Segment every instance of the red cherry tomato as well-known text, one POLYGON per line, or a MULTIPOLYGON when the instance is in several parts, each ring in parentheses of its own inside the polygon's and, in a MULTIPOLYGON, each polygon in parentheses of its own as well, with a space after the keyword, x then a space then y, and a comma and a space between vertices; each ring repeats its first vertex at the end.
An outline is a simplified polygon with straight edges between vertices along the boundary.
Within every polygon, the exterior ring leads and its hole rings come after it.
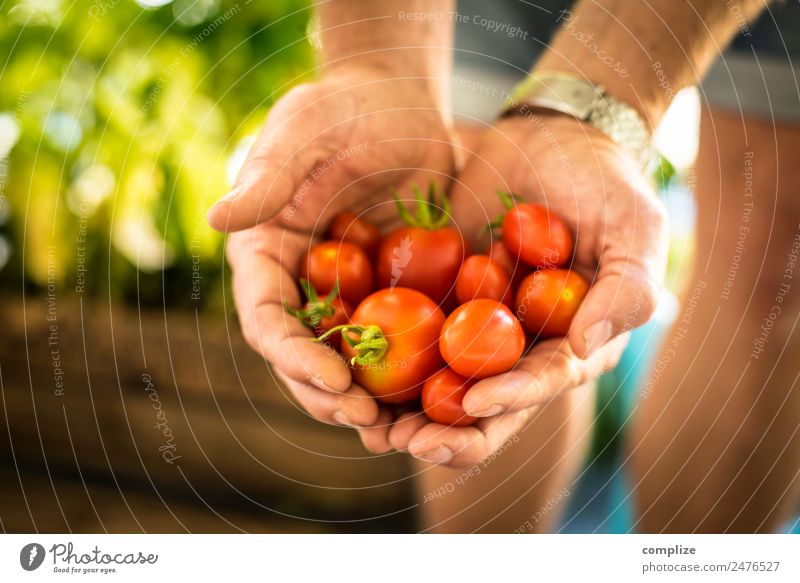
POLYGON ((376 256, 381 240, 381 233, 375 226, 351 212, 346 211, 338 214, 334 217, 329 229, 329 237, 333 240, 350 242, 362 248, 371 259, 376 256))
POLYGON ((517 289, 521 281, 531 272, 531 268, 527 264, 512 256, 505 244, 502 240, 495 240, 489 248, 489 257, 496 263, 503 267, 511 277, 512 288, 517 289))
POLYGON ((453 288, 463 260, 467 253, 467 247, 458 231, 452 228, 446 227, 430 230, 418 227, 402 227, 392 232, 384 239, 379 248, 377 268, 378 274, 378 287, 385 288, 400 286, 418 290, 438 303, 442 303, 453 288))
POLYGON ((349 321, 349 314, 353 311, 351 305, 337 297, 330 302, 330 305, 333 310, 333 314, 321 318, 318 325, 314 327, 316 335, 321 335, 335 327, 345 324, 349 321))
POLYGON ((520 324, 508 307, 494 300, 486 299, 477 299, 459 306, 447 319, 441 333, 439 344, 442 356, 451 368, 457 373, 469 378, 483 378, 509 371, 521 357, 525 347, 525 336, 520 324))
MULTIPOLYGON (((349 314, 353 311, 350 305, 336 297, 329 303, 330 307, 333 311, 331 315, 322 317, 317 325, 312 327, 317 338, 335 327, 347 324, 349 320, 349 314)), ((341 335, 337 333, 328 337, 326 341, 330 346, 338 350, 341 344, 341 335)), ((314 309, 312 305, 308 303, 303 308, 309 310, 314 309)))
POLYGON ((526 330, 543 338, 567 335, 572 320, 589 289, 589 284, 583 277, 574 271, 562 269, 536 271, 529 275, 518 288, 516 296, 516 312, 526 330))
POLYGON ((541 206, 523 202, 508 211, 502 224, 503 241, 511 253, 532 267, 558 267, 569 263, 573 247, 573 238, 568 226, 558 217, 541 206))
POLYGON ((445 368, 427 380, 423 386, 422 395, 422 407, 428 418, 437 423, 455 426, 466 426, 474 424, 479 418, 467 415, 462 406, 463 397, 474 382, 459 375, 450 369, 445 368))
POLYGON ((339 288, 339 297, 355 306, 373 290, 373 273, 371 265, 365 251, 351 242, 327 241, 322 243, 312 246, 301 262, 300 269, 300 276, 308 280, 320 294, 326 294, 331 291, 338 280, 339 288))
POLYGON ((300 283, 306 297, 306 302, 301 309, 296 309, 286 306, 286 310, 308 327, 314 329, 318 336, 323 334, 332 328, 346 323, 352 310, 350 304, 341 300, 338 296, 338 290, 331 290, 326 297, 321 297, 313 284, 305 279, 301 279, 300 283))
MULTIPOLYGON (((349 320, 349 315, 352 311, 352 307, 338 297, 338 290, 332 290, 326 297, 321 298, 312 284, 305 279, 301 279, 301 284, 307 300, 301 309, 297 309, 286 306, 286 310, 306 326, 314 330, 316 336, 321 336, 333 328, 346 324, 349 320)), ((340 335, 336 334, 325 339, 329 344, 337 348, 340 344, 340 335)))
MULTIPOLYGON (((319 337, 330 330, 338 326, 344 325, 349 322, 349 314, 352 313, 352 308, 348 303, 344 302, 337 297, 330 302, 330 305, 334 310, 332 315, 321 318, 318 325, 314 327, 315 335, 319 337)), ((341 334, 333 334, 327 340, 328 344, 338 350, 341 344, 341 334)))
MULTIPOLYGON (((423 383, 443 365, 437 343, 445 318, 444 314, 432 300, 418 291, 400 287, 378 291, 365 298, 352 315, 351 324, 360 328, 367 336, 351 329, 343 331, 342 352, 349 359, 364 355, 350 343, 370 339, 369 332, 372 326, 378 326, 388 345, 384 354, 374 362, 355 363, 353 373, 354 381, 366 389, 380 401, 387 403, 402 403, 419 398, 423 383)), ((373 344, 381 345, 372 338, 373 344)))
POLYGON ((511 284, 508 274, 505 269, 485 255, 474 255, 465 259, 457 279, 455 289, 457 300, 462 304, 474 299, 494 299, 512 307, 513 296, 511 284))

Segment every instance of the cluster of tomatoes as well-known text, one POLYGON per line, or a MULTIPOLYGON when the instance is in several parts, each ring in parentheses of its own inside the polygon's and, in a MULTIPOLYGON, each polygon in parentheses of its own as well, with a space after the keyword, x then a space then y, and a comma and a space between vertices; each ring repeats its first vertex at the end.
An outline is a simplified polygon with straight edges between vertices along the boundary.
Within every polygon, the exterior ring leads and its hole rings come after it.
POLYGON ((538 339, 564 335, 590 286, 580 274, 565 268, 573 252, 573 235, 563 220, 539 205, 517 202, 509 195, 500 193, 508 211, 489 226, 503 233, 486 254, 471 255, 462 235, 449 224, 449 201, 436 195, 433 185, 425 198, 419 191, 414 212, 397 199, 398 210, 406 225, 383 237, 377 228, 351 212, 340 213, 331 224, 327 241, 311 246, 300 265, 301 283, 308 299, 304 307, 286 309, 314 331, 318 341, 325 341, 341 352, 351 365, 354 380, 381 402, 395 404, 414 402, 421 397, 422 409, 432 421, 449 425, 469 425, 478 420, 462 410, 462 398, 475 381, 510 370, 521 358, 527 346, 538 339))

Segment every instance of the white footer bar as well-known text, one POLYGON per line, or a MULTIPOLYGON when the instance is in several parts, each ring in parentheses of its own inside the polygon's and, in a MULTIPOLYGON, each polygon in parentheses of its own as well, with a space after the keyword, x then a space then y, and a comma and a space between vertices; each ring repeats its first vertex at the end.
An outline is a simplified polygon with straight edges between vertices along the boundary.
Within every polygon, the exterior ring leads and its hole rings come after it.
POLYGON ((693 579, 707 581, 800 581, 800 536, 785 535, 309 535, 0 535, 0 581, 95 580, 123 582, 182 580, 193 574, 201 581, 217 580, 223 583, 246 581, 274 581, 367 582, 374 583, 422 581, 498 583, 502 581, 571 581, 580 576, 596 580, 633 581, 693 579))

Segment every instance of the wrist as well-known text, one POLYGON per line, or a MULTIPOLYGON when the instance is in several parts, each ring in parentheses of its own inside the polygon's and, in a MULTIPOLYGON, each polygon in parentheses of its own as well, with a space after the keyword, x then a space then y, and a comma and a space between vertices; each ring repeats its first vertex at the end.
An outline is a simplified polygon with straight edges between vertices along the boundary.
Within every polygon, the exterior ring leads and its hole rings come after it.
POLYGON ((582 123, 602 133, 627 151, 644 168, 652 158, 651 137, 649 127, 638 110, 610 94, 606 88, 587 81, 578 76, 556 71, 543 71, 538 74, 533 74, 520 83, 514 91, 504 116, 530 117, 545 114, 559 114, 582 123))
POLYGON ((604 151, 612 149, 619 150, 623 149, 613 139, 603 132, 592 126, 569 115, 554 111, 542 111, 530 116, 510 116, 499 119, 496 123, 502 129, 502 133, 514 136, 522 135, 529 136, 540 136, 545 140, 535 140, 544 148, 554 149, 559 157, 568 157, 570 152, 577 146, 582 146, 590 142, 594 150, 602 149, 604 151))
POLYGON ((626 61, 624 65, 618 63, 608 68, 603 61, 587 62, 581 58, 570 59, 551 51, 542 57, 533 71, 532 75, 557 72, 569 75, 595 85, 603 87, 605 93, 632 108, 637 112, 650 132, 656 127, 669 105, 669 97, 653 80, 655 73, 642 64, 626 61))
POLYGON ((378 52, 326 59, 322 64, 321 70, 324 74, 328 75, 345 71, 362 71, 376 78, 388 80, 423 80, 428 78, 426 69, 420 66, 406 67, 402 65, 401 59, 388 57, 386 53, 378 52))
POLYGON ((446 72, 434 69, 435 73, 429 73, 424 69, 404 66, 404 60, 395 58, 388 58, 380 54, 364 54, 354 57, 350 57, 327 62, 322 69, 323 73, 326 77, 337 76, 351 76, 355 78, 367 77, 376 81, 391 83, 393 87, 397 87, 398 95, 406 95, 410 92, 422 102, 428 102, 433 107, 438 109, 444 114, 449 112, 449 98, 450 86, 448 81, 450 77, 448 68, 446 72))
POLYGON ((391 0, 339 0, 322 4, 318 10, 319 43, 323 70, 332 70, 342 67, 361 67, 380 74, 387 78, 418 79, 437 104, 443 108, 449 101, 449 92, 452 63, 451 54, 453 41, 452 12, 454 8, 454 0, 411 0, 401 3, 391 0))

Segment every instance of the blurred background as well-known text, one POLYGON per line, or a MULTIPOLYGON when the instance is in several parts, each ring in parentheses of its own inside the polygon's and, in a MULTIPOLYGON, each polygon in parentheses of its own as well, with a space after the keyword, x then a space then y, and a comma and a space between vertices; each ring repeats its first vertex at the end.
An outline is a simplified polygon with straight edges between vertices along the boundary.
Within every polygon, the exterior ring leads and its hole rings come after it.
MULTIPOLYGON (((0 527, 7 532, 350 532, 412 531, 416 528, 411 466, 403 455, 370 456, 349 430, 321 425, 300 411, 273 380, 266 365, 241 340, 229 297, 221 237, 205 224, 205 211, 229 186, 271 104, 287 89, 313 75, 314 51, 309 35, 310 12, 306 1, 134 0, 10 0, 0 5, 0 311, 0 420, 0 527)), ((661 334, 676 313, 675 299, 666 293, 655 321, 637 332, 621 365, 601 380, 593 448, 562 529, 569 532, 613 531, 620 505, 615 502, 615 462, 632 398, 661 334)), ((690 191, 697 130, 697 95, 690 92, 677 98, 657 142, 664 155, 649 169, 673 217, 670 287, 679 289, 681 269, 691 258, 694 211, 690 191)))

